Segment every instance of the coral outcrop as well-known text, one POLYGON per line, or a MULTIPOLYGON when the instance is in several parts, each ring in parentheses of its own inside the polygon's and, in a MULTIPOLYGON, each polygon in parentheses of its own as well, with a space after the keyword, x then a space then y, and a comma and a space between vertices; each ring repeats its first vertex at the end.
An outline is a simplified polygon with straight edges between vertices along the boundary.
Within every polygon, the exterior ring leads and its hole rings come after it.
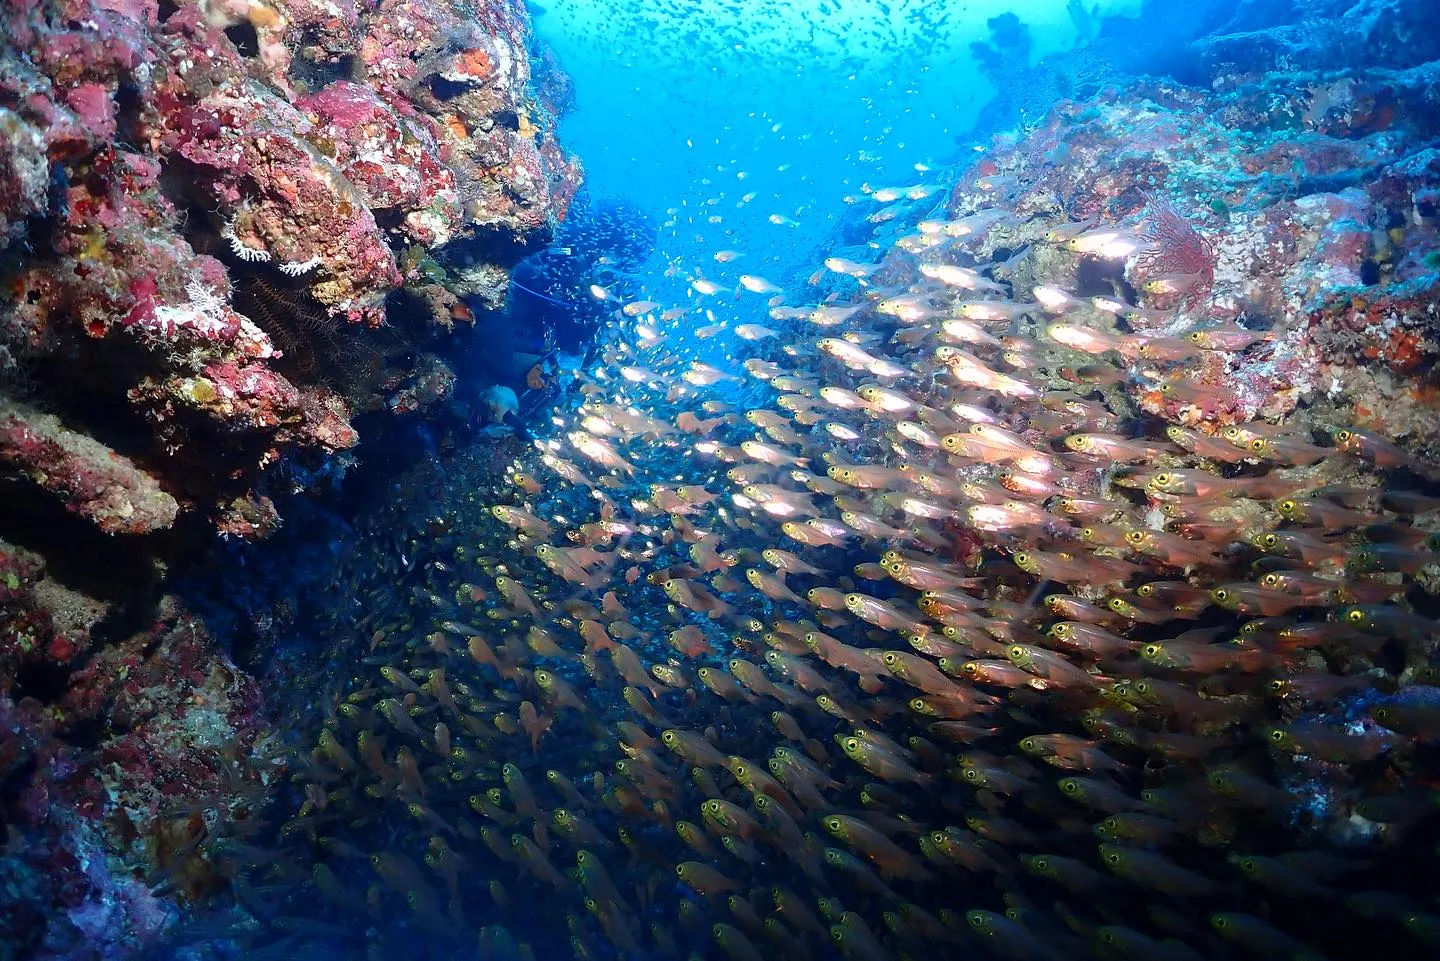
POLYGON ((216 536, 262 540, 283 523, 273 498, 335 476, 362 438, 354 419, 419 413, 446 401, 457 378, 443 358, 445 339, 479 310, 503 302, 511 265, 548 241, 578 189, 580 170, 554 137, 567 82, 533 42, 524 5, 510 0, 165 0, 18 0, 0 9, 0 645, 0 819, 13 829, 0 865, 0 957, 124 957, 176 919, 174 906, 225 886, 209 843, 256 815, 273 774, 257 685, 234 666, 201 624, 165 593, 167 576, 216 536))
MULTIPOLYGON (((332 455, 360 441, 349 421, 361 410, 384 408, 396 382, 432 374, 407 368, 413 348, 472 315, 463 298, 494 306, 502 301, 511 263, 546 240, 568 209, 580 172, 554 139, 553 82, 531 85, 531 40, 524 6, 495 0, 410 0, 369 5, 216 0, 164 5, 146 1, 49 0, 7 6, 0 60, 0 236, 6 259, 0 332, 4 393, 47 410, 68 435, 92 439, 85 455, 126 458, 136 479, 175 501, 170 520, 192 516, 231 534, 235 498, 249 499, 263 471, 290 455, 332 455)), ((83 516, 94 516, 77 478, 88 471, 75 454, 35 484, 83 516)))
POLYGON ((1259 416, 1274 419, 1302 410, 1321 429, 1352 423, 1403 439, 1418 455, 1433 459, 1439 452, 1432 431, 1421 429, 1435 417, 1435 359, 1440 355, 1439 164, 1433 144, 1440 107, 1440 71, 1435 63, 1359 74, 1311 71, 1237 73, 1227 66, 1206 90, 1159 79, 1106 87, 1087 100, 1063 103, 1024 137, 999 136, 987 156, 956 186, 947 209, 953 217, 1005 206, 1017 215, 971 239, 981 259, 999 249, 1014 254, 995 274, 1025 296, 1046 282, 1107 299, 1116 307, 1116 331, 1187 336, 1214 324, 1237 323, 1253 332, 1260 342, 1246 351, 1203 351, 1196 356, 1205 390, 1185 399, 1154 391, 1137 398, 1142 408, 1212 430, 1259 416), (1073 233, 1102 224, 1122 227, 1128 246, 1120 255, 1076 254, 1042 241, 1051 230, 1073 233))

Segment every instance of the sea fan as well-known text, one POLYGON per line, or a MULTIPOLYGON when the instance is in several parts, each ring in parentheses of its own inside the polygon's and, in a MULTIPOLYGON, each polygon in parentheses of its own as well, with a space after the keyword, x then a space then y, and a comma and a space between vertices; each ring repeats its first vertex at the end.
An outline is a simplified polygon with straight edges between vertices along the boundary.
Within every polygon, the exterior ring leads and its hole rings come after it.
POLYGON ((1148 275, 1164 274, 1195 275, 1199 280, 1185 293, 1185 306, 1191 309, 1208 299, 1213 287, 1216 258, 1213 244, 1167 201, 1153 194, 1147 194, 1147 222, 1143 234, 1150 246, 1137 256, 1137 265, 1148 275))

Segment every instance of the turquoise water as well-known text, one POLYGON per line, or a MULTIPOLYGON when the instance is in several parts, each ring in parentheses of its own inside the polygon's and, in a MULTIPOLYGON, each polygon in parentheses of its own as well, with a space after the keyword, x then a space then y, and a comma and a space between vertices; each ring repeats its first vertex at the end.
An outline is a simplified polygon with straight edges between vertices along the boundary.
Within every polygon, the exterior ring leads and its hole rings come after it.
POLYGON ((1135 0, 1085 5, 1083 15, 1058 2, 1007 3, 881 2, 642 2, 631 4, 565 0, 536 7, 535 34, 551 45, 576 83, 576 108, 560 123, 564 140, 586 165, 588 187, 595 195, 621 197, 649 211, 663 226, 651 275, 663 272, 665 258, 722 279, 726 272, 709 262, 715 250, 744 249, 747 264, 785 273, 800 266, 796 256, 831 243, 834 227, 873 187, 939 181, 940 168, 983 148, 989 132, 974 129, 982 109, 997 91, 970 52, 970 44, 991 41, 990 19, 1017 11, 1025 23, 1026 51, 1004 53, 1018 64, 1032 63, 1092 38, 1106 16, 1134 15, 1141 5, 1135 0))

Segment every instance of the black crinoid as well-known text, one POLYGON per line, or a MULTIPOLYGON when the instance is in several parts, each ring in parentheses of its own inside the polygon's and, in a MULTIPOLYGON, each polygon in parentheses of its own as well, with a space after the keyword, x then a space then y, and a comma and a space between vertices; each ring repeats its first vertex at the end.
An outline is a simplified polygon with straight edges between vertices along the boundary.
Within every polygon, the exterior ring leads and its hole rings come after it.
POLYGON ((331 314, 302 287, 270 271, 259 270, 238 275, 234 280, 233 307, 265 331, 282 355, 273 365, 297 385, 320 384, 336 392, 358 408, 363 407, 386 373, 387 358, 403 346, 397 333, 390 327, 372 328, 348 322, 331 314))

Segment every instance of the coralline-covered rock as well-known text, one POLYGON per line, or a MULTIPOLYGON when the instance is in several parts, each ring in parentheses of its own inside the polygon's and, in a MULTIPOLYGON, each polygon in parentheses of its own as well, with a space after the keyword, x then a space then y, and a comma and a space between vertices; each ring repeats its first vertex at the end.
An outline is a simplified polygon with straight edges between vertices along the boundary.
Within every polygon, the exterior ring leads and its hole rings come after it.
POLYGON ((280 772, 263 719, 258 685, 235 668, 199 623, 169 599, 162 602, 152 622, 102 647, 93 647, 91 635, 113 612, 109 605, 75 593, 51 578, 39 556, 0 542, 0 730, 0 777, 8 784, 0 811, 11 832, 5 858, 0 858, 0 940, 7 957, 70 958, 128 957, 153 941, 178 918, 177 903, 205 896, 223 886, 225 866, 213 857, 205 842, 260 814, 266 788, 280 772), (57 676, 62 667, 84 661, 60 696, 48 702, 18 694, 18 686, 57 676))
POLYGON ((1211 91, 1158 80, 1106 89, 1089 101, 1062 104, 1023 138, 999 136, 989 154, 954 190, 947 210, 955 217, 1004 206, 1017 214, 966 240, 982 255, 1004 248, 1016 253, 996 274, 1025 298, 1043 283, 1110 299, 1116 335, 1144 331, 1182 338, 1216 324, 1238 324, 1254 332, 1258 342, 1244 350, 1204 350, 1192 359, 1206 389, 1188 398, 1148 390, 1135 398, 1140 408, 1210 430, 1257 417, 1278 418, 1304 408, 1319 429, 1354 422, 1402 439, 1419 453, 1435 456, 1435 438, 1418 427, 1434 415, 1434 389, 1423 384, 1440 350, 1440 262, 1434 255, 1440 223, 1440 164, 1432 147, 1440 95, 1440 76, 1434 64, 1354 76, 1320 72, 1275 73, 1250 78, 1220 72, 1211 91), (1128 245, 1116 256, 1065 250, 1045 235, 1107 226, 1120 230, 1128 245))
POLYGON ((155 479, 137 468, 134 463, 91 437, 68 430, 54 416, 0 404, 0 464, 20 474, 62 502, 67 509, 86 518, 105 533, 144 533, 172 526, 179 508, 175 499, 161 489, 155 479))
POLYGON ((219 891, 227 875, 211 843, 256 814, 271 773, 256 684, 232 665, 203 627, 164 594, 166 574, 187 551, 215 536, 263 540, 283 523, 267 489, 295 490, 336 477, 361 439, 351 419, 362 410, 407 415, 445 403, 455 384, 442 339, 474 318, 466 298, 502 299, 510 267, 564 219, 581 174, 553 133, 566 84, 553 63, 531 84, 532 41, 524 5, 510 0, 178 0, 18 0, 0 8, 0 539, 0 820, 13 828, 0 867, 0 957, 127 957, 175 919, 174 903, 219 891))
POLYGON ((290 0, 201 0, 162 8, 152 0, 34 0, 5 7, 0 55, 0 240, 18 270, 1 296, 0 357, 4 392, 30 394, 68 430, 115 449, 175 500, 182 515, 194 512, 222 531, 260 533, 271 525, 234 525, 232 504, 249 499, 260 474, 293 451, 329 454, 358 443, 350 419, 357 410, 387 407, 387 384, 426 374, 405 367, 413 348, 470 316, 461 297, 502 297, 509 266, 547 237, 566 213, 581 174, 555 142, 554 92, 566 89, 552 63, 532 88, 529 24, 523 5, 500 0, 419 0, 371 5, 290 0))

